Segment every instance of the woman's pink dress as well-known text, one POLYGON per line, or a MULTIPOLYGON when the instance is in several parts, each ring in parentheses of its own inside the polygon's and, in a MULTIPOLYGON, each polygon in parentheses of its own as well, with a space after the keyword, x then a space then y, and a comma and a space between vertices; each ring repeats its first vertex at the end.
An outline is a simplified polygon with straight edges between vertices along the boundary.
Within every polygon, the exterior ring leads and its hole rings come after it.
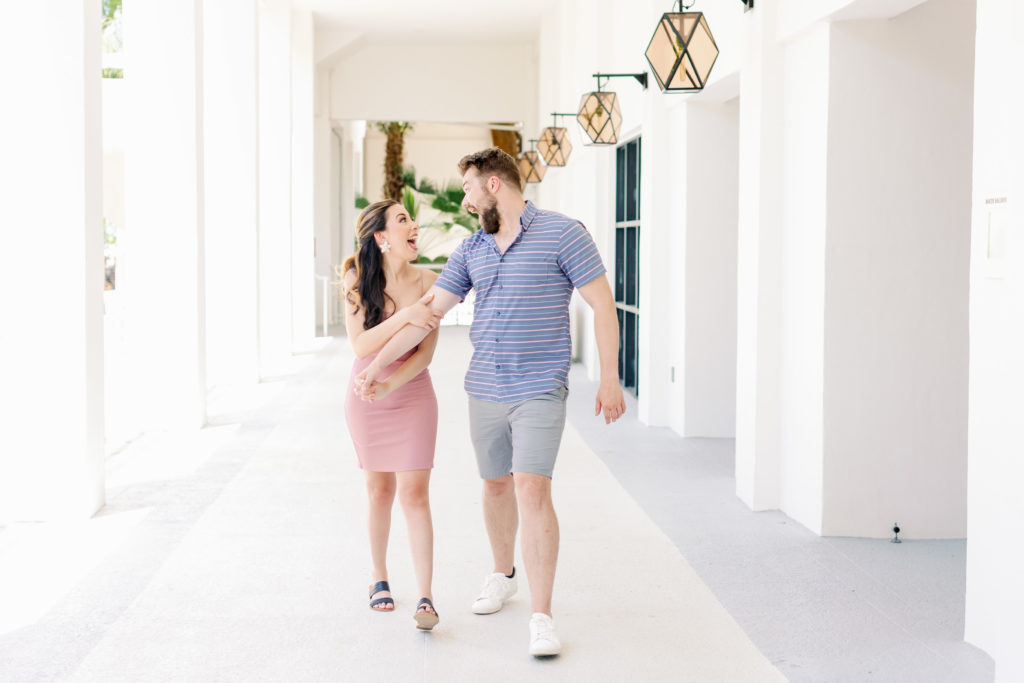
MULTIPOLYGON (((365 470, 385 472, 431 469, 433 465, 437 430, 438 408, 435 392, 427 369, 383 399, 370 403, 362 400, 354 394, 354 379, 376 358, 375 354, 354 361, 346 393, 345 412, 348 430, 353 440, 360 467, 365 470)), ((380 376, 386 379, 415 352, 414 348, 392 363, 380 376)))

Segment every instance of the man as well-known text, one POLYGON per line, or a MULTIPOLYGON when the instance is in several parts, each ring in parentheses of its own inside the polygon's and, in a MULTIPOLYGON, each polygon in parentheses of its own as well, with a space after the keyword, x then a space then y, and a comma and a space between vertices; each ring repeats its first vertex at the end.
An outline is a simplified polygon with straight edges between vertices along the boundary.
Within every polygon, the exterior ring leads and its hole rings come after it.
MULTIPOLYGON (((539 209, 522 197, 522 179, 514 158, 496 147, 463 157, 458 164, 466 194, 462 206, 479 216, 483 229, 461 242, 431 290, 430 306, 445 314, 472 289, 476 290, 475 313, 470 335, 475 350, 464 382, 469 398, 471 435, 483 484, 483 511, 495 565, 472 609, 477 614, 496 613, 518 588, 513 562, 517 524, 522 523, 522 550, 532 601, 530 653, 535 656, 557 655, 561 649, 550 612, 559 538, 558 521, 551 501, 551 477, 564 426, 568 376, 571 360, 568 306, 574 287, 593 310, 601 368, 595 415, 603 412, 606 423, 615 421, 626 411, 617 371, 618 325, 614 302, 596 246, 581 223, 557 213, 539 209)), ((389 341, 372 364, 356 381, 364 398, 371 398, 381 370, 425 337, 423 329, 407 325, 389 341)))

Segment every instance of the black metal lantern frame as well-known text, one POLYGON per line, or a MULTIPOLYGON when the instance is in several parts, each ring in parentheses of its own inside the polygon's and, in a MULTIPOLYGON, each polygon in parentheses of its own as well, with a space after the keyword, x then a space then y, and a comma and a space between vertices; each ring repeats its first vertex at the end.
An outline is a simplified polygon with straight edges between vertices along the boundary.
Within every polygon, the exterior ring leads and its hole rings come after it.
POLYGON ((694 2, 687 3, 677 0, 677 11, 663 14, 645 52, 647 60, 662 91, 683 93, 700 91, 705 87, 712 68, 717 59, 719 51, 703 13, 684 11, 693 6, 694 2))
POLYGON ((537 148, 546 165, 550 167, 565 167, 572 150, 572 145, 567 128, 557 126, 559 117, 577 117, 575 113, 553 113, 553 125, 543 129, 537 143, 537 148))
POLYGON ((622 121, 622 117, 616 92, 603 91, 602 79, 618 77, 633 77, 646 89, 647 85, 647 72, 627 74, 592 74, 597 80, 598 90, 586 93, 582 96, 577 115, 577 120, 592 145, 612 145, 617 143, 622 121))

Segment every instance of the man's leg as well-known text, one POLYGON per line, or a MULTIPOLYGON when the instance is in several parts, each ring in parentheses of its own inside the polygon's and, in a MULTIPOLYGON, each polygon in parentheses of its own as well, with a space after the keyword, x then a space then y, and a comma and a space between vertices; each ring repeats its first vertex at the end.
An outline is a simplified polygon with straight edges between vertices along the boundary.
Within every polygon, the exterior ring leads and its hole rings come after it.
POLYGON ((561 653, 561 644, 556 634, 551 612, 553 588, 559 543, 559 526, 552 502, 551 480, 564 426, 567 389, 563 387, 519 403, 511 412, 510 419, 514 454, 512 468, 521 520, 522 551, 531 593, 530 654, 537 656, 551 656, 561 653))
POLYGON ((510 576, 513 570, 515 542, 518 524, 518 512, 516 498, 516 488, 511 474, 499 478, 484 480, 482 500, 485 523, 494 559, 494 572, 510 576))
POLYGON ((532 612, 551 615, 551 603, 559 543, 559 530, 557 518, 551 499, 551 478, 541 475, 522 472, 514 474, 516 496, 522 520, 522 552, 531 594, 532 612))
POLYGON ((513 574, 515 541, 518 525, 518 515, 514 485, 511 474, 512 454, 511 432, 508 420, 508 406, 469 397, 470 430, 480 474, 483 481, 482 504, 486 529, 491 546, 494 565, 494 572, 487 576, 479 596, 471 607, 475 614, 489 614, 499 611, 503 605, 517 590, 517 581, 513 574))

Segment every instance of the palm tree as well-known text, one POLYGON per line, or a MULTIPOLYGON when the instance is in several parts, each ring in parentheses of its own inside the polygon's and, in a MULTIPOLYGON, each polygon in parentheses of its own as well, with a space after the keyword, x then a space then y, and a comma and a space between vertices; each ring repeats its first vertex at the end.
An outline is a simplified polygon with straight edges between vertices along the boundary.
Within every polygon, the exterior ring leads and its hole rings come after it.
POLYGON ((383 195, 385 199, 392 199, 402 202, 404 183, 402 177, 404 138, 405 133, 413 127, 407 122, 392 121, 390 122, 378 122, 377 127, 387 136, 385 154, 383 195))

